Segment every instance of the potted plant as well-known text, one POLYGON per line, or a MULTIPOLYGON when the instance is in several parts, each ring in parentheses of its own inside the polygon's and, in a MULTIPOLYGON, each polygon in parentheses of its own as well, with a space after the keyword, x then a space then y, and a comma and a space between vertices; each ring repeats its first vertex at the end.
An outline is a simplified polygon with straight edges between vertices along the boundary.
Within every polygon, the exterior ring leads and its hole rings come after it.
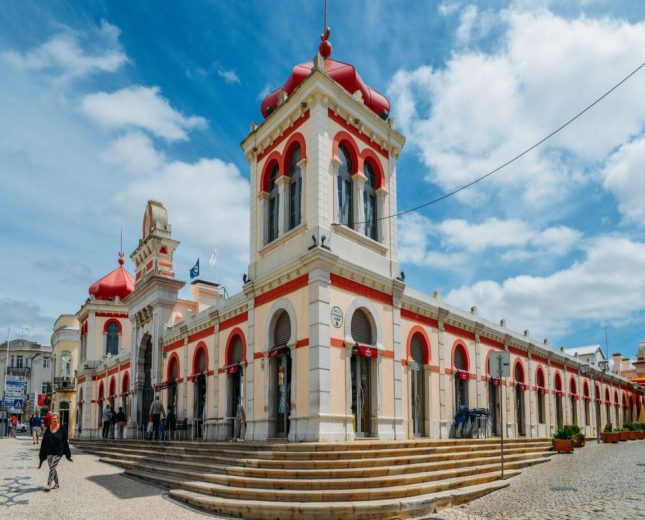
POLYGON ((624 430, 625 428, 628 432, 629 436, 629 440, 637 440, 641 437, 640 436, 639 432, 637 431, 638 425, 634 423, 625 423, 624 426, 624 430))
POLYGON ((639 435, 639 439, 645 439, 645 423, 636 423, 637 430, 639 435))
POLYGON ((612 423, 608 423, 605 427, 604 432, 605 430, 606 439, 608 439, 604 442, 616 443, 620 441, 620 432, 616 429, 614 429, 612 423))
POLYGON ((580 427, 577 425, 573 425, 569 427, 572 433, 572 438, 574 445, 574 447, 579 448, 585 446, 586 438, 580 427))
POLYGON ((557 430, 553 437, 553 447, 555 452, 562 453, 572 453, 574 448, 573 441, 573 434, 571 428, 565 427, 557 430))
POLYGON ((612 429, 612 423, 607 423, 600 434, 600 440, 604 443, 609 443, 610 439, 608 434, 611 433, 612 429))
POLYGON ((617 428, 615 431, 619 432, 619 440, 623 442, 627 442, 629 439, 629 431, 623 428, 617 428))

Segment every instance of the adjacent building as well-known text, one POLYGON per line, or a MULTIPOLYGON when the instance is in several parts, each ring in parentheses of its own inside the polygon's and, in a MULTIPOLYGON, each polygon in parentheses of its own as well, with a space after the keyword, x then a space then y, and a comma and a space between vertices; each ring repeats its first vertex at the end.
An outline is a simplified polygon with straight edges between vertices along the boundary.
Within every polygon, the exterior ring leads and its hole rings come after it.
POLYGON ((51 339, 52 347, 52 383, 51 408, 59 412, 61 422, 71 433, 75 430, 77 408, 76 397, 76 380, 75 373, 77 369, 80 332, 79 322, 74 315, 61 315, 56 321, 51 339))
POLYGON ((9 413, 18 415, 19 420, 26 421, 34 413, 40 413, 42 407, 49 405, 49 397, 52 387, 52 347, 44 345, 25 339, 16 339, 0 344, 0 390, 5 388, 5 369, 9 380, 21 388, 20 395, 14 396, 22 401, 23 409, 8 407, 9 413))

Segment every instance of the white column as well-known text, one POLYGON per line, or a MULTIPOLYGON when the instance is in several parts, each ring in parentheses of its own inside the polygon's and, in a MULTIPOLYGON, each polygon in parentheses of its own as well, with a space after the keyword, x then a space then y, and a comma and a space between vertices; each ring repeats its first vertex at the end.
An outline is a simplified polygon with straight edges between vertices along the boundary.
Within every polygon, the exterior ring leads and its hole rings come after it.
POLYGON ((528 383, 529 405, 529 431, 527 436, 533 437, 537 437, 537 429, 535 417, 535 396, 534 383, 535 385, 534 376, 534 366, 531 353, 529 351, 528 356, 528 383))
POLYGON ((276 182, 278 189, 278 237, 282 236, 289 228, 288 224, 289 220, 289 194, 290 178, 284 175, 279 177, 276 182))
POLYGON ((352 176, 353 207, 353 229, 362 235, 365 235, 365 210, 363 198, 364 196, 364 186, 367 180, 365 176, 361 173, 357 173, 352 176))
MULTIPOLYGON (((269 224, 268 219, 268 215, 269 193, 264 191, 259 193, 257 197, 259 210, 259 239, 258 250, 268 243, 268 238, 269 234, 268 227, 269 224)), ((249 276, 254 278, 254 274, 249 273, 249 276)), ((254 262, 255 258, 251 257, 251 261, 254 262)))
MULTIPOLYGON (((243 288, 247 301, 248 308, 247 313, 248 318, 247 323, 246 352, 247 365, 244 372, 246 389, 245 394, 246 399, 245 408, 247 420, 247 428, 245 436, 246 440, 257 440, 256 435, 254 419, 254 366, 255 338, 254 294, 253 283, 247 283, 243 288)), ((266 372, 264 376, 266 379, 266 372)))
POLYGON ((220 352, 219 343, 219 320, 214 325, 214 343, 213 364, 212 364, 214 388, 212 393, 213 397, 213 404, 212 408, 213 412, 213 417, 219 417, 218 413, 219 409, 219 350, 220 352))
POLYGON ((405 434, 403 426, 404 419, 403 414, 403 368, 401 362, 404 355, 404 348, 402 344, 401 331, 401 298, 406 285, 395 279, 395 289, 393 293, 393 305, 392 309, 393 329, 393 340, 394 364, 393 375, 394 379, 393 383, 394 387, 394 439, 401 439, 405 438, 405 434))
POLYGON ((440 308, 438 318, 438 348, 439 380, 440 423, 441 432, 440 433, 440 438, 448 438, 450 433, 451 419, 448 415, 448 410, 446 404, 448 399, 453 399, 453 393, 447 388, 449 383, 448 378, 445 372, 447 366, 451 368, 452 363, 450 359, 450 352, 446 353, 446 348, 444 342, 444 326, 443 317, 447 316, 447 312, 440 308))
POLYGON ((392 219, 383 219, 389 215, 387 211, 386 200, 387 191, 383 188, 376 189, 376 197, 377 213, 376 217, 380 220, 377 220, 377 241, 383 244, 388 244, 389 241, 386 238, 387 223, 392 219))

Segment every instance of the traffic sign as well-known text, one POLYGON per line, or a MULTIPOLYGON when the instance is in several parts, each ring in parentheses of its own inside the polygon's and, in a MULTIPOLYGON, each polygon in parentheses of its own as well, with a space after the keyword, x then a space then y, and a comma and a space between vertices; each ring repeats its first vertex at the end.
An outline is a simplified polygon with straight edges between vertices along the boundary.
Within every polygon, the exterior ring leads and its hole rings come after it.
POLYGON ((490 352, 489 363, 489 373, 492 378, 510 377, 510 352, 501 351, 490 352))

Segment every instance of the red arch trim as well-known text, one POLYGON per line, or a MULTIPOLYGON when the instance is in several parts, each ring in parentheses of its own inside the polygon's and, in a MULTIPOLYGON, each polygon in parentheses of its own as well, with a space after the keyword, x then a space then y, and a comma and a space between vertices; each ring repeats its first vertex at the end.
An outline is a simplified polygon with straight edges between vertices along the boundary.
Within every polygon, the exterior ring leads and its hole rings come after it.
POLYGON ((129 392, 129 383, 130 381, 129 374, 126 370, 123 375, 122 380, 122 387, 121 392, 124 393, 129 392))
POLYGON ((470 365, 469 358, 468 349, 464 341, 458 338, 453 344, 451 354, 451 359, 452 369, 456 371, 455 362, 454 364, 455 356, 456 349, 460 347, 463 351, 466 364, 465 370, 468 372, 470 371, 470 365))
POLYGON ((556 371, 554 375, 554 389, 557 391, 561 392, 563 391, 562 384, 562 377, 561 377, 559 372, 556 371))
POLYGON ((99 386, 98 397, 100 399, 104 398, 104 384, 102 380, 99 386))
POLYGON ((608 388, 606 388, 605 391, 605 399, 607 403, 610 403, 611 401, 611 397, 610 392, 608 388))
POLYGON ((364 162, 368 161, 373 168, 376 174, 377 189, 385 187, 385 177, 382 165, 375 152, 369 148, 365 148, 359 155, 359 160, 358 171, 362 173, 363 172, 364 162))
POLYGON ((358 170, 359 162, 359 155, 358 148, 354 139, 350 134, 342 130, 341 130, 334 137, 332 150, 334 158, 339 159, 338 151, 340 144, 344 144, 347 148, 350 154, 352 160, 354 171, 350 174, 361 173, 362 176, 362 170, 358 170))
POLYGON ((590 397, 590 388, 588 383, 589 382, 585 380, 583 384, 583 393, 585 397, 590 397))
POLYGON ((407 359, 412 361, 410 347, 411 349, 411 342, 414 335, 418 333, 421 337, 424 348, 424 364, 429 364, 431 359, 431 355, 430 342, 429 338, 424 328, 418 325, 414 325, 411 329, 408 335, 407 342, 407 359))
POLYGON ((118 333, 122 333, 122 326, 119 320, 113 318, 108 320, 107 320, 104 325, 104 333, 107 333, 107 328, 111 323, 115 323, 117 324, 119 329, 118 332, 118 333))
POLYGON ((109 396, 113 396, 116 395, 116 380, 114 376, 112 376, 109 386, 109 396))
POLYGON ((520 359, 516 359, 513 365, 513 380, 517 383, 526 383, 525 380, 525 373, 524 366, 520 359), (521 374, 521 380, 516 380, 515 377, 516 368, 519 363, 521 374))
POLYGON ((297 132, 291 136, 283 150, 283 161, 281 170, 279 175, 289 176, 290 174, 289 167, 293 150, 295 149, 296 145, 300 145, 301 151, 301 159, 306 158, 306 143, 305 139, 301 133, 297 132))
POLYGON ((279 175, 281 175, 280 168, 283 162, 282 155, 278 152, 274 150, 267 158, 264 165, 261 176, 260 181, 260 187, 259 192, 269 192, 269 177, 272 169, 275 164, 277 164, 279 169, 279 175))
POLYGON ((200 342, 196 347, 193 356, 193 374, 196 374, 198 371, 197 361, 199 352, 200 350, 204 350, 206 359, 206 371, 208 371, 209 363, 208 350, 204 342, 200 342))
POLYGON ((180 361, 178 356, 176 352, 173 352, 170 357, 167 367, 167 380, 170 381, 172 377, 172 372, 173 364, 177 364, 177 373, 179 377, 180 371, 180 361))
POLYGON ((576 378, 572 376, 570 379, 569 392, 571 394, 577 395, 577 384, 575 379, 576 378))
POLYGON ((246 350, 247 345, 244 334, 242 330, 238 326, 231 331, 229 335, 227 342, 225 354, 225 366, 229 366, 231 363, 231 349, 235 338, 239 336, 241 338, 243 346, 243 358, 242 362, 247 365, 246 350))
POLYGON ((539 364, 536 369, 535 376, 536 377, 535 381, 535 385, 539 388, 545 388, 547 385, 546 381, 546 377, 543 369, 539 364), (542 374, 542 384, 545 386, 540 387, 538 374, 542 374))

